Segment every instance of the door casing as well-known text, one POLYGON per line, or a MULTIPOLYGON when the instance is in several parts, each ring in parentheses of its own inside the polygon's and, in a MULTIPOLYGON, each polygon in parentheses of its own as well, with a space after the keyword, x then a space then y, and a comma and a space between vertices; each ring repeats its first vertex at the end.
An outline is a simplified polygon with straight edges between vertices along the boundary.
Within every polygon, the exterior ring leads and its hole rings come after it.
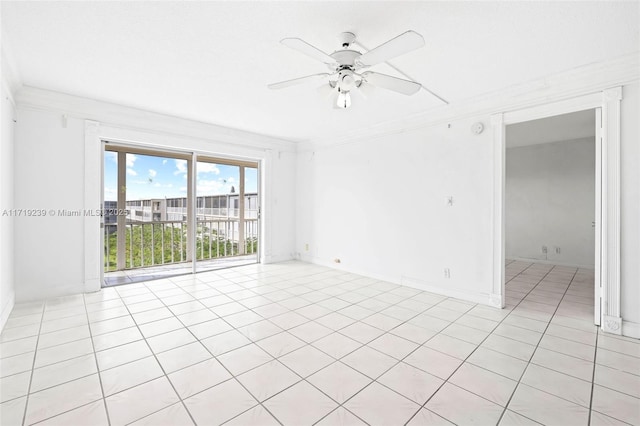
POLYGON ((594 323, 601 325, 603 331, 616 334, 622 334, 622 319, 620 313, 620 104, 622 97, 622 87, 615 87, 600 92, 523 109, 504 112, 492 115, 494 188, 493 219, 493 293, 496 303, 505 306, 505 281, 504 276, 505 254, 505 183, 506 171, 505 166, 506 134, 505 129, 507 125, 590 109, 595 109, 601 112, 600 140, 595 142, 597 147, 600 142, 600 150, 596 152, 596 178, 601 181, 596 183, 596 234, 595 291, 596 301, 601 300, 600 313, 596 307, 594 314, 594 323))

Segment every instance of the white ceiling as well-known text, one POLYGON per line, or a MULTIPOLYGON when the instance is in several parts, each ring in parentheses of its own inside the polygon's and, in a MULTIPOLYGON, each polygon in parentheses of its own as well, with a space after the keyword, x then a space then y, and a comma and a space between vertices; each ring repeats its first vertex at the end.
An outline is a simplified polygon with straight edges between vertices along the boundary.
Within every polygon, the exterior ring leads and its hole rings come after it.
MULTIPOLYGON (((338 48, 337 34, 344 31, 354 31, 364 47, 372 48, 411 28, 424 36, 427 46, 393 60, 392 64, 453 103, 569 69, 639 51, 638 2, 399 2, 231 2, 53 2, 1 1, 3 38, 24 85, 54 90, 201 121, 296 140, 323 138, 442 106, 424 90, 410 98, 380 89, 366 100, 355 98, 349 110, 333 109, 328 99, 322 98, 313 84, 276 91, 266 89, 268 83, 325 71, 324 65, 278 43, 283 37, 299 37, 329 53, 338 48)), ((396 74, 385 64, 373 70, 396 74)))
POLYGON ((519 123, 510 125, 506 127, 506 144, 508 148, 572 140, 591 137, 595 137, 595 109, 587 110, 519 123))

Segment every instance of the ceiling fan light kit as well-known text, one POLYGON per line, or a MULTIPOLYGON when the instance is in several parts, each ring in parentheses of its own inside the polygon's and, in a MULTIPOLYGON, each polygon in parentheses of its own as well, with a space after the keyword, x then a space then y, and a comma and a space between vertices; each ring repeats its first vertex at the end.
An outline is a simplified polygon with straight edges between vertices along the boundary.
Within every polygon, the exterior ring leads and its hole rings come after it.
POLYGON ((363 54, 352 47, 356 39, 355 33, 347 32, 341 33, 339 37, 342 48, 330 54, 324 52, 299 38, 287 38, 280 40, 282 44, 323 63, 329 68, 330 72, 310 75, 267 85, 271 89, 280 89, 316 80, 329 80, 324 83, 330 86, 335 106, 342 109, 350 108, 351 104, 351 91, 367 90, 368 86, 375 86, 408 96, 417 93, 422 86, 420 83, 371 71, 368 68, 424 46, 424 38, 419 34, 413 31, 408 31, 363 54))

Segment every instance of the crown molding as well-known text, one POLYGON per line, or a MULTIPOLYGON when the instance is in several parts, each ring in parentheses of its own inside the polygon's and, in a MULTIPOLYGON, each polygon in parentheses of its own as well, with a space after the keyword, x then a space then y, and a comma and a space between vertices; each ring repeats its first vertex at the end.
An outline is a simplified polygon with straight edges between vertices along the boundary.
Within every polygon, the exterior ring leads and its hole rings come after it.
POLYGON ((28 86, 23 86, 15 95, 16 104, 18 108, 41 110, 57 113, 62 113, 70 117, 99 122, 104 125, 135 130, 159 132, 184 137, 190 137, 202 140, 225 143, 262 150, 269 149, 295 152, 297 142, 232 128, 177 117, 106 102, 28 86))
POLYGON ((341 136, 303 141, 298 144, 298 151, 302 152, 347 144, 362 139, 400 133, 441 124, 449 121, 490 115, 502 112, 513 111, 542 104, 559 101, 590 93, 602 91, 614 86, 619 86, 640 80, 640 50, 605 62, 593 63, 539 79, 452 103, 446 106, 434 108, 397 120, 385 122, 366 128, 347 133, 341 136))

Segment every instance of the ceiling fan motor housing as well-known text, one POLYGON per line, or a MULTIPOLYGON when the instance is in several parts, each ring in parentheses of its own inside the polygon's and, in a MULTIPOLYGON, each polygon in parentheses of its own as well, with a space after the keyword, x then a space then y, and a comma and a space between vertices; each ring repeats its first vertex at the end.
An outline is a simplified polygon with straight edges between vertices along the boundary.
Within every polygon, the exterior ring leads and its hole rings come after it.
POLYGON ((346 49, 342 50, 338 50, 330 55, 341 67, 349 66, 347 67, 355 67, 355 60, 362 55, 360 52, 354 50, 346 49))
POLYGON ((338 64, 337 70, 338 76, 336 83, 339 92, 348 92, 359 85, 359 83, 356 79, 361 80, 357 74, 354 71, 356 67, 355 60, 362 55, 357 51, 348 49, 344 49, 335 52, 329 56, 335 59, 338 64))
POLYGON ((354 33, 348 32, 347 32, 340 33, 339 38, 342 47, 344 48, 348 47, 355 41, 356 37, 354 33))

